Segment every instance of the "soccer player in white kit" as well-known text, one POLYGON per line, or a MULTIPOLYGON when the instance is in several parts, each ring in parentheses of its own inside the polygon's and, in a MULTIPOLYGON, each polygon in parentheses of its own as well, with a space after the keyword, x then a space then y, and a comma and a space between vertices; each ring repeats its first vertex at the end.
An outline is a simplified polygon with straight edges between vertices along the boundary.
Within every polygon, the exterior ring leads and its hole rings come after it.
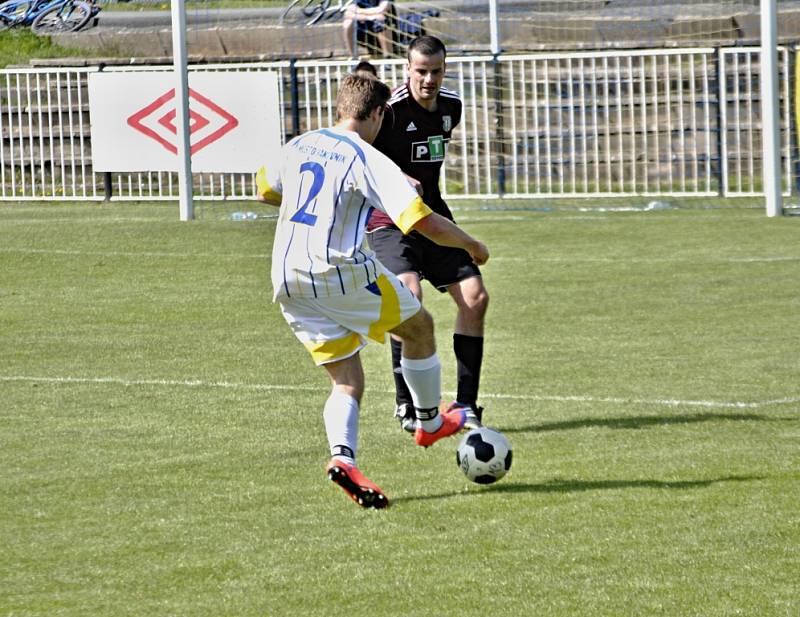
POLYGON ((426 206, 397 166, 370 145, 379 131, 390 89, 372 76, 351 73, 342 79, 337 99, 337 125, 299 135, 282 148, 280 163, 273 168, 262 167, 256 176, 259 199, 280 206, 272 257, 273 300, 279 302, 284 318, 315 361, 327 371, 333 387, 322 411, 331 455, 326 471, 330 479, 342 487, 355 502, 364 507, 382 508, 390 503, 383 492, 356 467, 359 404, 364 390, 364 376, 359 353, 369 338, 382 343, 388 331, 404 341, 401 368, 410 389, 419 424, 414 437, 417 444, 426 447, 461 430, 465 421, 465 409, 439 410, 441 391, 440 363, 436 354, 432 318, 410 291, 363 246, 366 222, 373 208, 386 213, 404 232, 414 229, 438 243, 465 249, 477 264, 483 265, 490 257, 486 246, 426 206))

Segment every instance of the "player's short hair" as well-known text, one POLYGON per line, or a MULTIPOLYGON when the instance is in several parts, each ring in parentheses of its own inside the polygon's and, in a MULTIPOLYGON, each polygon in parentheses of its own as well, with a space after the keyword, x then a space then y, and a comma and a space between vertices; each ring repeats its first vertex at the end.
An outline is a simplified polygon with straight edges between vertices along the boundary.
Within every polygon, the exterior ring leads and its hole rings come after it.
POLYGON ((349 73, 341 80, 337 97, 337 115, 339 120, 351 118, 358 120, 366 120, 374 109, 385 105, 391 94, 388 86, 373 76, 362 73, 349 73))
POLYGON ((363 72, 368 73, 376 77, 377 77, 377 69, 373 64, 366 60, 362 60, 355 66, 352 72, 358 74, 363 72))
POLYGON ((437 37, 428 35, 424 35, 414 39, 408 46, 408 60, 411 61, 412 52, 416 52, 427 57, 435 55, 441 52, 446 58, 446 48, 443 42, 437 37))

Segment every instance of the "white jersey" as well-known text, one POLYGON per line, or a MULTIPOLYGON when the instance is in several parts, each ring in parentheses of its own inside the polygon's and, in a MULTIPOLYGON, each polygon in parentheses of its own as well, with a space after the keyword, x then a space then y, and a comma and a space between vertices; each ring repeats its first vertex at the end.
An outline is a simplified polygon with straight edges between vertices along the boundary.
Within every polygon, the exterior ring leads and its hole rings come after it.
POLYGON ((371 251, 362 246, 366 223, 373 208, 387 213, 399 228, 406 232, 418 221, 431 213, 399 168, 388 158, 359 137, 357 133, 335 127, 306 133, 292 140, 283 147, 278 169, 260 169, 257 177, 258 193, 266 197, 282 196, 272 255, 273 300, 279 297, 325 297, 345 295, 357 289, 373 285, 384 270, 371 251))

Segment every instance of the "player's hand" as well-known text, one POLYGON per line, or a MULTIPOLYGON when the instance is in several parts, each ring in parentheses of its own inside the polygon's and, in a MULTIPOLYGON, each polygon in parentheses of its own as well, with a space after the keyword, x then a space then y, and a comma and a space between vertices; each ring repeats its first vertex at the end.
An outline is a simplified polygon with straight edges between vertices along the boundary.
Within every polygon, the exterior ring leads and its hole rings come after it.
POLYGON ((479 241, 475 241, 475 246, 471 247, 468 251, 474 263, 479 266, 484 265, 488 261, 489 257, 489 251, 485 244, 479 241))
POLYGON ((419 196, 423 196, 423 188, 422 183, 418 180, 410 176, 406 175, 406 177, 410 185, 415 189, 419 196))

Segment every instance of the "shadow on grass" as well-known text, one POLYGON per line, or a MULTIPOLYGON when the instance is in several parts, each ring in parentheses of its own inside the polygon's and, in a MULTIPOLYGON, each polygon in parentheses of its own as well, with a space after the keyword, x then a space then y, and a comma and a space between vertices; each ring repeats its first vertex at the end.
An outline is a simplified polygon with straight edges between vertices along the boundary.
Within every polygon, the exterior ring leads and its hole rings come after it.
POLYGON ((647 489, 684 490, 704 488, 720 483, 757 481, 765 478, 758 476, 730 476, 707 480, 677 481, 641 480, 591 480, 590 481, 555 479, 540 483, 517 483, 506 481, 497 484, 474 489, 468 492, 461 491, 445 493, 404 497, 399 497, 392 500, 394 504, 405 502, 444 499, 455 497, 473 497, 488 493, 539 493, 543 494, 558 493, 571 493, 593 491, 628 489, 647 489))
POLYGON ((687 424, 721 421, 772 421, 776 419, 761 415, 749 413, 711 413, 701 414, 692 414, 661 416, 639 416, 612 418, 582 418, 564 421, 537 424, 520 427, 509 427, 499 429, 505 433, 545 432, 593 428, 626 429, 639 429, 657 426, 687 424))

